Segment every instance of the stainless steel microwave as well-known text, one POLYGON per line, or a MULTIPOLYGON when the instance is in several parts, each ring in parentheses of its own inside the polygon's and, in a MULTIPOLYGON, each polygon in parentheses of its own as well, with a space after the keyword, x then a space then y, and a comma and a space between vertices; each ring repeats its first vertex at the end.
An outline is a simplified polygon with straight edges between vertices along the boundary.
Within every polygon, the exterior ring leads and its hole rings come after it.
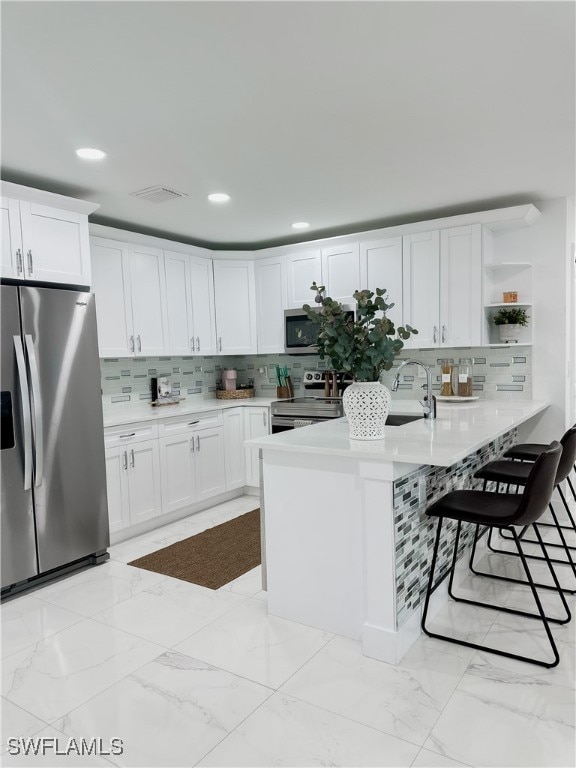
MULTIPOLYGON (((317 347, 318 325, 311 321, 302 309, 290 309, 284 311, 284 325, 285 353, 293 355, 298 354, 317 354, 317 347)), ((355 313, 352 308, 346 307, 346 312, 348 312, 354 317, 355 313)), ((314 311, 320 311, 320 307, 316 310, 314 311)))

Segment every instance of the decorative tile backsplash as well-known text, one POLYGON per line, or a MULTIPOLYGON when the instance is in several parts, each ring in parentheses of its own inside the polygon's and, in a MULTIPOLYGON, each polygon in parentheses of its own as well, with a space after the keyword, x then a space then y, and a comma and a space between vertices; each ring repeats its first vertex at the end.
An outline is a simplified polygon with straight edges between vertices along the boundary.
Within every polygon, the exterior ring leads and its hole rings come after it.
POLYGON ((208 397, 212 396, 221 377, 221 369, 228 366, 226 358, 204 357, 166 357, 128 358, 105 358, 100 360, 102 394, 114 402, 125 402, 150 399, 150 381, 152 377, 168 377, 171 381, 174 394, 183 396, 203 394, 208 397))
MULTIPOLYGON (((257 396, 276 397, 275 365, 288 367, 297 396, 305 394, 302 379, 303 370, 323 370, 330 367, 327 361, 321 361, 317 355, 292 356, 280 354, 276 355, 262 355, 201 357, 101 358, 101 392, 115 403, 150 399, 150 377, 166 376, 171 379, 174 391, 183 396, 200 394, 211 398, 220 380, 222 368, 233 367, 238 370, 238 383, 248 384, 250 378, 254 380, 257 396)), ((398 361, 413 357, 432 367, 433 373, 433 390, 440 391, 440 371, 438 360, 444 357, 452 357, 457 364, 459 357, 471 357, 475 359, 473 389, 474 394, 489 399, 531 399, 531 347, 492 347, 473 348, 410 350, 403 351, 398 361)), ((397 397, 418 399, 422 397, 422 385, 426 380, 418 377, 418 367, 406 367, 403 371, 397 397)), ((382 382, 391 387, 395 373, 393 369, 383 375, 382 382)))

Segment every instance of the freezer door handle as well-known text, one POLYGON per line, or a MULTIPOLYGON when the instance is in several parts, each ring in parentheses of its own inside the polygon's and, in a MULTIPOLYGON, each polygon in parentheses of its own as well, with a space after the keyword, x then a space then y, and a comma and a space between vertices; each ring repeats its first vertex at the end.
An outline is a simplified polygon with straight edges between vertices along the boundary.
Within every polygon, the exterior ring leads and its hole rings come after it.
POLYGON ((28 490, 31 488, 32 472, 32 440, 30 408, 27 377, 23 348, 21 336, 13 336, 18 373, 23 422, 24 450, 24 490, 28 490))
POLYGON ((42 485, 44 460, 43 457, 43 437, 42 414, 42 405, 40 383, 34 343, 31 335, 25 335, 26 349, 27 350, 30 373, 33 405, 34 407, 34 434, 35 456, 35 487, 42 485))

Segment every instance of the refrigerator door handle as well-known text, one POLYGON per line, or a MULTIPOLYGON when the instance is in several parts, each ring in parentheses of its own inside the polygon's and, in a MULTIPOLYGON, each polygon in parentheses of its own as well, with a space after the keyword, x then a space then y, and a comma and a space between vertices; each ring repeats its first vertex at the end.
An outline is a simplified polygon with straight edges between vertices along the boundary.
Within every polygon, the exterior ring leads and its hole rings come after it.
POLYGON ((28 490, 31 488, 32 472, 32 438, 30 409, 28 385, 23 347, 21 337, 17 335, 13 336, 18 373, 23 420, 24 452, 24 490, 28 490))
POLYGON ((38 487, 42 484, 44 468, 43 449, 42 405, 40 383, 38 368, 33 340, 30 334, 25 335, 26 348, 28 355, 34 411, 34 433, 35 455, 35 486, 38 487))

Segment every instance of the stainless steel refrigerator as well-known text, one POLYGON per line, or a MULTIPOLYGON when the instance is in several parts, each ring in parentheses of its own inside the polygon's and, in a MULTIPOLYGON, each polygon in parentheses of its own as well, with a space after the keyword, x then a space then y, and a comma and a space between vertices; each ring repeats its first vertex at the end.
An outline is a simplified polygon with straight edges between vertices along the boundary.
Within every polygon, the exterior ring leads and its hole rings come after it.
POLYGON ((88 293, 54 289, 2 285, 0 291, 1 345, 0 349, 1 431, 0 469, 1 475, 1 584, 4 596, 41 581, 44 575, 108 559, 109 536, 100 377, 94 296, 88 293))

